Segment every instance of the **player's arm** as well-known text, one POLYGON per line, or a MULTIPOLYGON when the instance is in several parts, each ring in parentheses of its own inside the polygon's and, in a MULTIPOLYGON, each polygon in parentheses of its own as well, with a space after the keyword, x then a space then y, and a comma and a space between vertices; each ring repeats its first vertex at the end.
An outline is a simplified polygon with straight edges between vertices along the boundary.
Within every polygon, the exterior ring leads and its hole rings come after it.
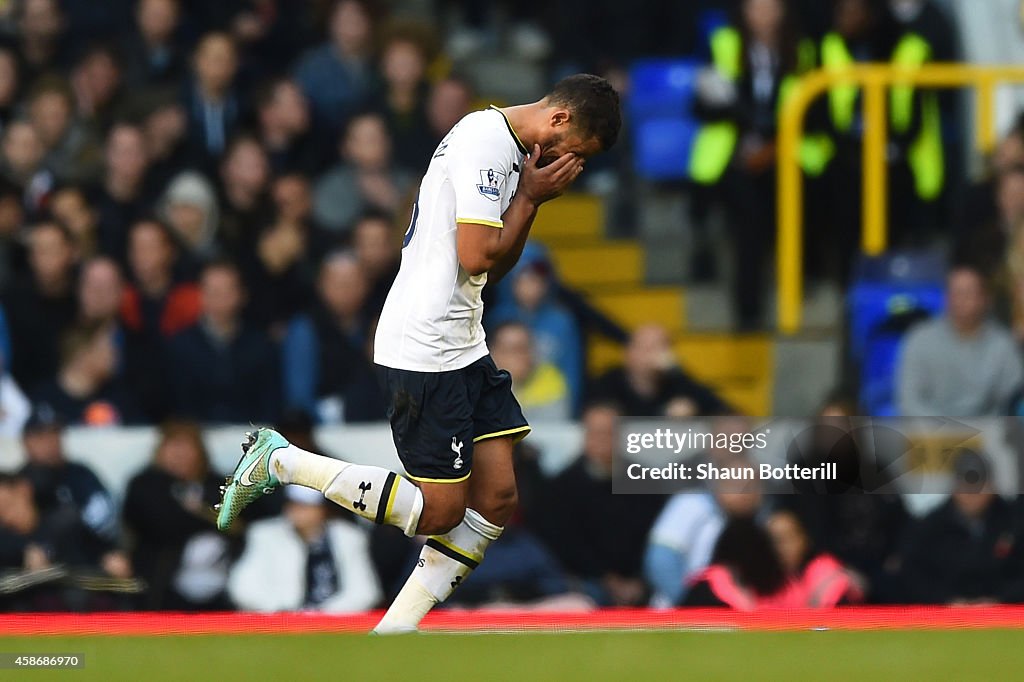
POLYGON ((533 151, 525 161, 517 191, 515 196, 497 224, 478 223, 460 220, 458 224, 457 249, 460 264, 471 276, 489 272, 494 280, 501 277, 515 264, 521 254, 540 204, 559 196, 578 176, 583 167, 583 159, 571 153, 564 155, 544 168, 537 168, 537 161, 540 157, 540 147, 535 145, 533 151))

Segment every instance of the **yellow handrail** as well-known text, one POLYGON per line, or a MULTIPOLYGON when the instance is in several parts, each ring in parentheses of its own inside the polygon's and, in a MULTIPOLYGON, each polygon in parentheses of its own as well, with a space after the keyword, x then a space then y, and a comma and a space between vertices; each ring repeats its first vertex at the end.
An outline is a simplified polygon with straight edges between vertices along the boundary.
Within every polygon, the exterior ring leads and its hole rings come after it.
POLYGON ((799 153, 806 113, 813 101, 834 86, 840 84, 857 85, 863 89, 865 132, 863 152, 863 177, 864 203, 861 246, 865 254, 876 255, 886 250, 888 232, 886 223, 887 197, 886 150, 887 142, 886 89, 896 83, 931 88, 974 87, 976 99, 976 120, 975 143, 979 151, 987 153, 994 149, 996 141, 994 97, 999 83, 1024 83, 1024 66, 951 64, 930 64, 914 68, 898 67, 886 64, 862 64, 839 70, 817 70, 804 76, 785 103, 781 112, 778 142, 778 223, 777 274, 778 327, 782 333, 793 334, 801 327, 803 288, 802 256, 803 244, 803 187, 799 153))

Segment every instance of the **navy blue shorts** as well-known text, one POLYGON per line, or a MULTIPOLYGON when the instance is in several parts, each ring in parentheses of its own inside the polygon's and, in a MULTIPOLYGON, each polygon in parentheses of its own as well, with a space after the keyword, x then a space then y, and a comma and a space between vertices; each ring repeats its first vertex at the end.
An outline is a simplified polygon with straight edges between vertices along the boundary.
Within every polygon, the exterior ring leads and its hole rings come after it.
POLYGON ((377 366, 388 403, 387 414, 399 456, 411 479, 423 482, 459 482, 470 476, 474 443, 491 438, 510 436, 518 440, 526 436, 530 428, 512 391, 511 377, 508 372, 497 368, 489 354, 462 369, 433 373, 411 371, 377 366))

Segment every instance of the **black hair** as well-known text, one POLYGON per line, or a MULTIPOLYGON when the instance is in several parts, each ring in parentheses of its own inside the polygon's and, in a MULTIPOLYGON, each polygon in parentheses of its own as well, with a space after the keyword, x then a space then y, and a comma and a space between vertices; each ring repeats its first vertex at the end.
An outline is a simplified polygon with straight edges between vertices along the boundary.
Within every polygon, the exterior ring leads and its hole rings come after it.
POLYGON ((43 219, 30 226, 28 233, 30 235, 40 230, 50 228, 57 230, 67 245, 77 246, 77 239, 71 230, 65 225, 51 216, 48 216, 43 219))
POLYGON ((277 95, 278 89, 286 85, 291 85, 298 87, 297 83, 288 75, 281 74, 273 76, 262 82, 256 89, 253 98, 253 108, 257 113, 272 104, 277 95))
POLYGON ((546 97, 551 104, 567 107, 571 111, 576 126, 586 137, 595 137, 599 140, 602 150, 607 150, 615 144, 621 128, 620 97, 607 79, 591 74, 576 74, 566 77, 557 83, 546 97))
POLYGON ((199 270, 199 279, 202 279, 209 273, 216 270, 221 270, 229 272, 235 277, 240 287, 245 288, 245 284, 240 267, 235 262, 228 258, 224 257, 213 257, 203 262, 199 270))
POLYGON ((512 328, 518 328, 526 331, 532 340, 533 335, 528 325, 517 319, 511 319, 500 322, 489 330, 489 336, 495 340, 496 340, 503 331, 512 328))
POLYGON ((731 569, 740 584, 752 590, 759 596, 767 596, 777 593, 785 584, 785 572, 769 535, 752 517, 733 517, 728 520, 715 545, 712 557, 712 564, 722 565, 731 569))
POLYGON ((581 415, 585 415, 593 410, 602 409, 612 410, 622 417, 624 414, 624 409, 621 403, 612 398, 604 397, 597 397, 587 401, 584 405, 581 411, 581 415))
POLYGON ((359 225, 365 222, 385 222, 389 227, 394 225, 395 221, 394 215, 387 210, 371 207, 361 212, 357 219, 353 222, 353 230, 357 229, 359 225))
POLYGON ((151 226, 156 228, 163 236, 169 246, 176 250, 180 247, 178 238, 174 231, 162 220, 154 215, 147 213, 131 222, 129 226, 127 232, 129 240, 134 232, 144 226, 151 226))

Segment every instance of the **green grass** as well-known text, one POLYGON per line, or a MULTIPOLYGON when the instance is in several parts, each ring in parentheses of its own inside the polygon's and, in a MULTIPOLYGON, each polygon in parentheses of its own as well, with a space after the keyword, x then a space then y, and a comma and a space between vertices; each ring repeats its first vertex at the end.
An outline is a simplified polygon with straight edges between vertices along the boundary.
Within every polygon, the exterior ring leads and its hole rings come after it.
POLYGON ((968 631, 638 632, 553 633, 456 635, 434 634, 379 638, 356 635, 238 635, 143 637, 0 637, 0 652, 77 653, 85 655, 86 669, 61 671, 0 671, 0 680, 78 680, 159 682, 165 680, 211 681, 275 679, 285 682, 320 679, 344 682, 374 682, 392 680, 479 682, 526 680, 656 682, 663 680, 770 680, 784 682, 804 680, 1010 680, 1024 677, 1024 630, 972 630, 968 631))

